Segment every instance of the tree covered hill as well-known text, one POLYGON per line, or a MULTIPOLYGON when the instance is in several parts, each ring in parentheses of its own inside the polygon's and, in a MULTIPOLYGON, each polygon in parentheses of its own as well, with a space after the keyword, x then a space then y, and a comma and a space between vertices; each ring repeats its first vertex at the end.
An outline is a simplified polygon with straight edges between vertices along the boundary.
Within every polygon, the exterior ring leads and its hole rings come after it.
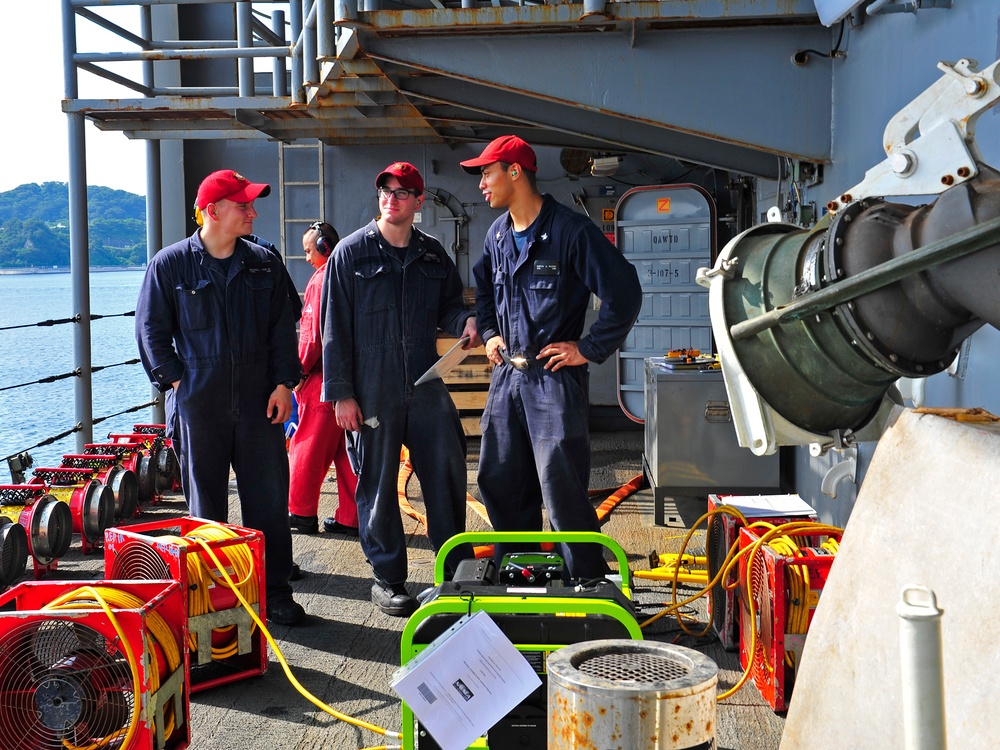
MULTIPOLYGON (((0 268, 69 266, 69 203, 67 182, 46 182, 41 184, 26 184, 0 194, 0 268)), ((145 198, 128 192, 92 185, 88 191, 90 265, 95 266, 119 266, 140 265, 146 261, 146 245, 145 198)))

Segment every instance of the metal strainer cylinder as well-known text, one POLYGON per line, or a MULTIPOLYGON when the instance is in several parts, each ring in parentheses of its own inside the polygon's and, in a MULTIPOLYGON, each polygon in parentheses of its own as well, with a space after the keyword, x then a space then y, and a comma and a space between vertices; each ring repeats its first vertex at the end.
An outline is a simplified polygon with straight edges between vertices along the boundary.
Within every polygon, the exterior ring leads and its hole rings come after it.
POLYGON ((697 651, 674 645, 652 642, 610 639, 583 642, 567 646, 551 654, 547 660, 548 682, 548 750, 713 750, 716 746, 716 689, 718 668, 715 662, 697 651))

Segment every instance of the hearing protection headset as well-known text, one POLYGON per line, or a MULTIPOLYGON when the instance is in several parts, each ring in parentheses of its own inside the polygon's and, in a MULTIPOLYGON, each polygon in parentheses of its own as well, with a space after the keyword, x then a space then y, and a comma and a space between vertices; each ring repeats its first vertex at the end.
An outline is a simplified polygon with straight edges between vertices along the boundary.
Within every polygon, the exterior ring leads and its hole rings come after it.
MULTIPOLYGON (((194 214, 194 218, 196 222, 199 227, 204 226, 204 213, 196 204, 193 208, 194 214)), ((207 213, 214 219, 218 220, 218 211, 217 210, 207 213)))
POLYGON ((316 221, 309 226, 309 230, 315 230, 320 234, 316 239, 317 252, 327 258, 333 251, 340 238, 334 227, 328 223, 316 221))

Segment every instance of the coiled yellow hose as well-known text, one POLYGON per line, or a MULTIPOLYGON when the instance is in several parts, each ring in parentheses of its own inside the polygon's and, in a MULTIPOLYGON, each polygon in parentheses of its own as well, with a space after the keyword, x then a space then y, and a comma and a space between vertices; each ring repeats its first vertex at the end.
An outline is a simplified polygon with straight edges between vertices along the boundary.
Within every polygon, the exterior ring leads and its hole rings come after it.
MULTIPOLYGON (((97 750, 108 747, 114 743, 115 747, 130 747, 137 728, 141 701, 142 686, 137 664, 142 654, 136 653, 118 622, 112 607, 123 609, 140 609, 146 604, 141 599, 127 592, 109 587, 84 586, 61 595, 41 609, 48 611, 91 610, 96 605, 103 609, 120 640, 130 668, 135 698, 129 726, 121 729, 88 745, 75 745, 64 739, 63 744, 67 750, 97 750)), ((153 645, 158 644, 167 662, 167 672, 172 673, 181 667, 180 649, 167 623, 159 613, 152 611, 146 614, 145 622, 147 626, 146 640, 147 652, 150 656, 149 687, 153 694, 160 688, 160 671, 159 658, 153 645)), ((169 739, 176 725, 172 701, 164 710, 164 737, 169 739)))
MULTIPOLYGON (((740 550, 738 540, 734 541, 715 576, 699 591, 681 601, 677 600, 679 565, 674 571, 671 604, 639 625, 644 628, 666 615, 673 614, 684 632, 694 636, 704 636, 711 627, 711 620, 700 630, 692 631, 684 620, 693 618, 680 612, 681 608, 710 593, 714 586, 720 585, 731 591, 739 585, 737 565, 743 564, 749 586, 751 568, 754 557, 765 544, 771 545, 780 554, 791 556, 802 555, 793 537, 800 536, 842 535, 843 530, 837 527, 810 521, 796 521, 776 526, 766 522, 750 523, 738 509, 732 506, 724 505, 702 515, 692 526, 684 538, 677 556, 679 560, 685 553, 689 542, 701 524, 716 515, 730 515, 740 521, 741 525, 756 529, 766 529, 761 537, 752 545, 740 550)), ((794 586, 792 594, 793 604, 789 608, 789 626, 786 632, 805 633, 808 625, 808 568, 800 565, 790 565, 787 569, 794 572, 791 576, 790 586, 794 586)), ((751 590, 745 595, 748 602, 750 630, 747 667, 735 685, 716 697, 720 702, 738 692, 749 678, 753 664, 752 656, 756 649, 757 636, 755 599, 751 590)), ((831 536, 820 547, 834 555, 839 548, 839 542, 831 536)))
MULTIPOLYGON (((225 546, 225 556, 237 580, 230 586, 231 579, 223 578, 219 572, 222 568, 215 569, 207 564, 208 560, 196 549, 185 556, 189 588, 189 618, 217 611, 211 597, 213 586, 239 589, 244 599, 252 604, 260 603, 259 586, 252 553, 247 543, 225 546)), ((216 542, 240 538, 236 531, 219 524, 207 523, 189 531, 184 537, 166 536, 157 539, 186 547, 198 547, 200 541, 216 542)), ((225 659, 238 654, 238 642, 235 624, 213 629, 213 633, 222 635, 231 634, 230 638, 218 646, 212 644, 212 659, 225 659)), ((197 634, 193 632, 189 634, 188 646, 191 651, 198 651, 197 634)))

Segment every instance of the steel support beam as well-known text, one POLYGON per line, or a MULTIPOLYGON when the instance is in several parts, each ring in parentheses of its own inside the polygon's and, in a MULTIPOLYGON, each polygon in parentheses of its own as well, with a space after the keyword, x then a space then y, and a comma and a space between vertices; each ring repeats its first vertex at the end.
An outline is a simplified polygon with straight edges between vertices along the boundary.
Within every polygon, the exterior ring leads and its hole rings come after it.
POLYGON ((819 23, 813 0, 744 0, 711 2, 686 0, 661 0, 657 2, 607 2, 601 12, 593 13, 582 3, 541 3, 535 4, 513 3, 505 5, 495 2, 490 6, 463 5, 462 9, 442 8, 432 0, 427 0, 422 6, 380 10, 367 8, 358 14, 357 23, 386 32, 395 32, 408 30, 477 32, 489 30, 526 30, 542 28, 592 26, 621 26, 634 22, 665 25, 732 25, 749 23, 788 24, 819 23))
MULTIPOLYGON (((86 163, 85 118, 79 114, 69 114, 68 121, 70 260, 73 314, 79 317, 74 327, 74 361, 78 374, 74 384, 74 405, 76 425, 79 429, 76 435, 76 452, 82 453, 86 444, 93 441, 92 357, 90 292, 89 283, 89 240, 86 163)), ((72 53, 76 46, 75 15, 69 0, 63 0, 62 7, 64 92, 67 99, 74 99, 78 94, 78 81, 75 67, 72 61, 72 53)))
POLYGON ((75 99, 63 102, 63 111, 68 114, 77 112, 86 114, 106 112, 110 114, 120 112, 148 112, 159 111, 172 114, 198 112, 198 113, 229 112, 237 109, 282 110, 289 108, 290 99, 282 97, 259 96, 253 97, 222 96, 220 97, 155 97, 131 99, 75 99))
POLYGON ((823 49, 830 46, 830 31, 821 27, 648 31, 633 40, 628 33, 561 33, 484 36, 437 35, 379 38, 361 31, 365 53, 377 61, 418 71, 425 75, 396 78, 401 89, 482 111, 484 100, 498 100, 502 91, 519 97, 520 117, 535 120, 540 109, 573 111, 575 119, 588 117, 605 129, 608 118, 620 118, 622 133, 643 124, 664 132, 659 136, 667 142, 682 135, 702 139, 701 156, 687 152, 670 155, 711 164, 714 151, 722 146, 784 155, 820 163, 830 158, 832 62, 816 58, 806 66, 795 65, 790 57, 803 48, 823 49), (530 61, 534 71, 558 71, 559 75, 525 75, 524 65, 498 64, 497 60, 530 61), (443 86, 434 83, 434 75, 444 77, 443 86))

